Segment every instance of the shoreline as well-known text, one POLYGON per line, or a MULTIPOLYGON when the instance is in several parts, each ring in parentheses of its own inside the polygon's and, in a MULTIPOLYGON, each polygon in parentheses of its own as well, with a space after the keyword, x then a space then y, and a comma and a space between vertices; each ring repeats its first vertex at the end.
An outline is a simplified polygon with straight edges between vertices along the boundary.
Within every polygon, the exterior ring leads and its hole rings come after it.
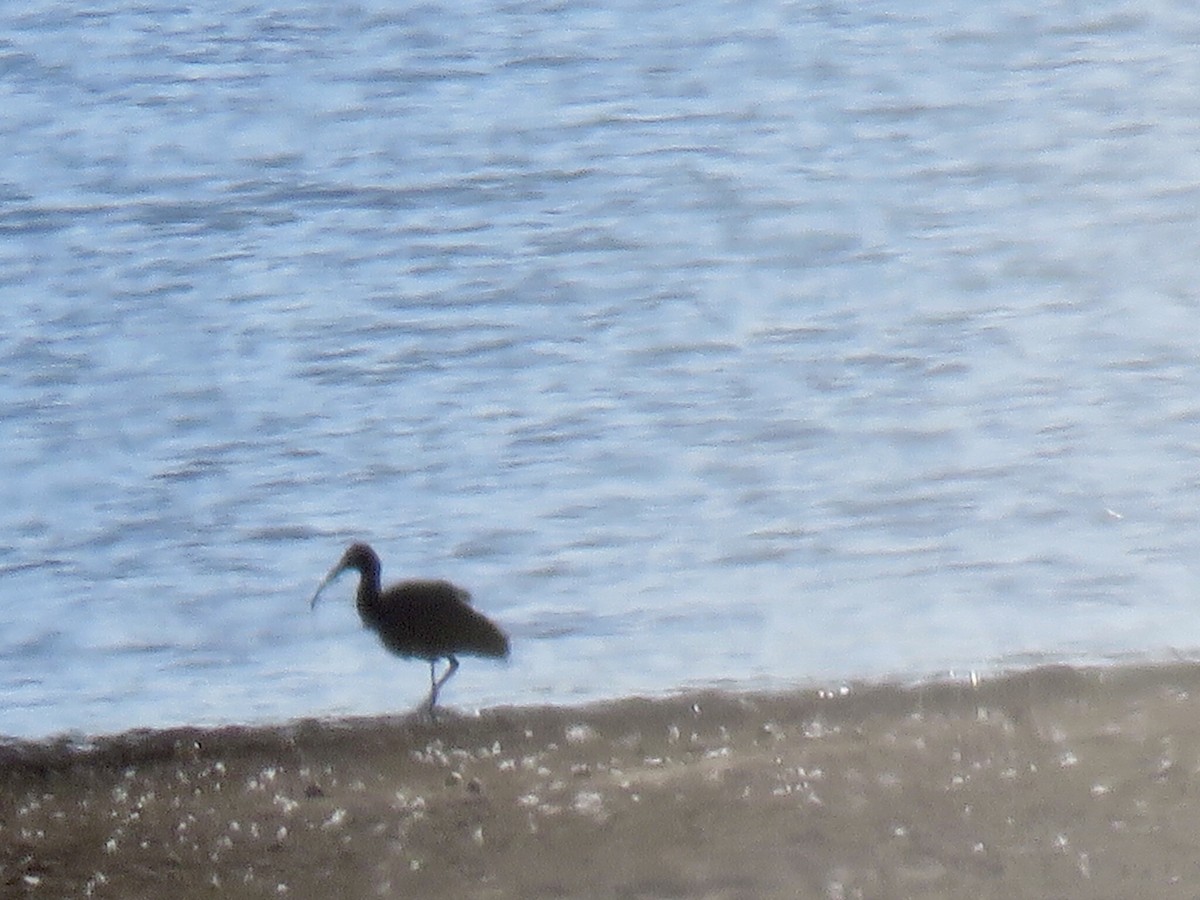
MULTIPOLYGON (((532 704, 502 704, 465 711, 452 703, 438 706, 439 722, 443 726, 482 718, 575 712, 579 715, 618 708, 625 704, 671 704, 691 698, 723 698, 770 702, 775 699, 827 701, 840 697, 890 696, 931 692, 936 698, 948 691, 1008 691, 1008 682, 1032 679, 1052 688, 1063 679, 1137 680, 1176 670, 1185 681, 1193 668, 1200 687, 1200 660, 1180 657, 1167 660, 1151 659, 1089 663, 1051 661, 1023 667, 953 671, 922 675, 904 675, 813 681, 775 687, 744 687, 721 684, 694 686, 660 692, 567 702, 551 702, 532 704)), ((410 708, 384 713, 305 715, 283 720, 221 721, 192 724, 185 721, 91 732, 74 728, 35 736, 0 733, 0 762, 48 753, 86 755, 122 747, 129 751, 145 740, 151 746, 170 738, 181 739, 203 736, 220 739, 245 740, 252 734, 281 740, 300 729, 313 731, 387 727, 403 730, 427 724, 421 703, 410 708)))
POLYGON ((447 711, 437 723, 418 716, 297 721, 268 727, 175 728, 98 737, 79 747, 67 739, 0 742, 0 892, 6 896, 183 897, 795 897, 1007 897, 1190 896, 1200 874, 1200 793, 1191 789, 1200 765, 1200 665, 1171 663, 1087 669, 1051 666, 981 680, 849 685, 846 690, 737 693, 698 691, 665 698, 633 698, 578 707, 500 707, 466 717, 447 711))

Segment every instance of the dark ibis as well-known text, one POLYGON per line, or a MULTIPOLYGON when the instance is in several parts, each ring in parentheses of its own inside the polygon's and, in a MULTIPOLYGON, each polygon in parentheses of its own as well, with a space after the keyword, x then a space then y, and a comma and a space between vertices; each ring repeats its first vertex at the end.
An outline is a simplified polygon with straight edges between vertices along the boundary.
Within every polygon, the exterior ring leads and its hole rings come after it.
POLYGON ((311 609, 315 607, 322 590, 343 572, 353 569, 359 572, 356 606, 364 626, 374 631, 387 649, 401 657, 423 659, 429 662, 431 688, 427 704, 430 716, 434 717, 439 691, 459 667, 458 655, 474 655, 496 658, 508 657, 509 640, 500 628, 472 607, 469 592, 445 580, 404 580, 381 590, 381 564, 378 556, 368 544, 358 542, 351 545, 318 587, 311 600, 311 609), (446 659, 449 666, 440 677, 436 677, 436 661, 446 659))

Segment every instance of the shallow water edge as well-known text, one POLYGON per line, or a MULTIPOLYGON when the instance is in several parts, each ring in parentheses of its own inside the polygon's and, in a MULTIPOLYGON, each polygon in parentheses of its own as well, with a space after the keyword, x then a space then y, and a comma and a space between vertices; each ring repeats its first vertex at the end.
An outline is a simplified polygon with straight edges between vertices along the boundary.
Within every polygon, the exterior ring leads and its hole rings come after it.
POLYGON ((618 730, 623 726, 705 719, 742 724, 749 718, 810 716, 897 715, 959 704, 1003 707, 1011 711, 1023 704, 1060 701, 1070 697, 1086 702, 1092 694, 1134 689, 1159 682, 1200 690, 1200 664, 1190 662, 1086 667, 1056 664, 987 676, 972 672, 960 678, 938 678, 914 682, 896 680, 840 682, 834 685, 774 691, 742 691, 714 688, 681 691, 668 696, 632 697, 577 705, 499 706, 470 713, 445 707, 432 722, 421 708, 397 715, 298 719, 284 723, 134 729, 117 734, 84 736, 75 733, 32 739, 0 736, 0 764, 8 771, 25 764, 50 770, 60 766, 141 764, 165 761, 183 754, 194 758, 248 754, 301 748, 341 751, 381 742, 400 750, 435 740, 461 740, 488 734, 510 736, 518 728, 537 731, 569 728, 576 721, 618 730))

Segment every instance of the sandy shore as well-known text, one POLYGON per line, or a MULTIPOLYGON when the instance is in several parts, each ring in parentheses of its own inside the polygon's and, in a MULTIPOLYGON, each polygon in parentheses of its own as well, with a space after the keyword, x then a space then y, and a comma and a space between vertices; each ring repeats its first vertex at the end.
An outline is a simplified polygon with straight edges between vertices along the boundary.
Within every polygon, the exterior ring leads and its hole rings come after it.
POLYGON ((573 708, 502 708, 471 717, 300 722, 277 728, 144 732, 99 739, 92 747, 12 743, 0 746, 0 895, 6 897, 344 897, 883 898, 898 897, 1052 898, 1196 897, 1200 888, 1200 666, 1096 669, 1044 669, 974 685, 864 686, 830 695, 815 690, 765 696, 712 693, 573 708))

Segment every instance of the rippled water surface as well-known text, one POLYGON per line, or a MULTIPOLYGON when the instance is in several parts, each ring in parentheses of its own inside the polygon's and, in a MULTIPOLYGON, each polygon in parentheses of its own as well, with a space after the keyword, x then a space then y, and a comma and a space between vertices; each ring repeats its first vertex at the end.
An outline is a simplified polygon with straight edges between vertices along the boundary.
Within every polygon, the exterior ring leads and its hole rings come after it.
POLYGON ((456 579, 513 635, 514 657, 505 667, 469 659, 443 696, 450 705, 561 702, 704 685, 757 686, 1023 665, 1031 660, 1197 655, 1200 456, 1196 211, 1200 206, 1200 21, 1183 6, 1139 13, 1119 4, 945 4, 898 16, 877 3, 592 3, 324 4, 288 9, 244 5, 10 5, 0 12, 0 702, 0 733, 23 735, 410 709, 428 686, 423 664, 390 659, 356 621, 349 576, 310 614, 310 593, 352 538, 372 541, 390 578, 435 574, 456 579))

